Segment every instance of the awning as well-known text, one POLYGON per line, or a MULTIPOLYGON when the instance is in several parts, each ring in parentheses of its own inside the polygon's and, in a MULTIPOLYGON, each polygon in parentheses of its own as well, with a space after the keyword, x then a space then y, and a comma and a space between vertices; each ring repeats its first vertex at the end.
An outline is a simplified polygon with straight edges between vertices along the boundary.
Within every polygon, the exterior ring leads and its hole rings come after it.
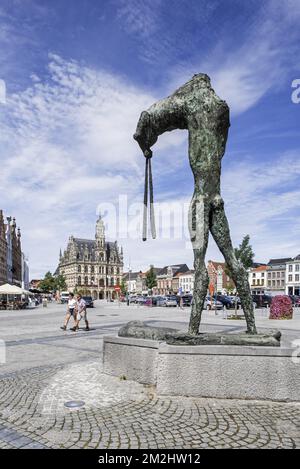
POLYGON ((15 285, 5 284, 1 286, 0 287, 0 294, 9 295, 18 295, 29 294, 31 293, 15 285))

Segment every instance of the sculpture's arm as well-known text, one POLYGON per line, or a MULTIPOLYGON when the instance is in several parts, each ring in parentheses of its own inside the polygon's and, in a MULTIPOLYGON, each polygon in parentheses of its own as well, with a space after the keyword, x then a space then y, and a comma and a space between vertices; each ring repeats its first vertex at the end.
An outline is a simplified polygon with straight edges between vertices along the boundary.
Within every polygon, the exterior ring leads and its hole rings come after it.
POLYGON ((134 135, 134 138, 138 143, 145 157, 152 157, 151 147, 156 143, 158 136, 167 131, 170 131, 176 129, 183 129, 187 128, 185 116, 185 109, 183 101, 176 98, 175 94, 152 105, 147 111, 143 111, 138 122, 136 131, 134 135))
POLYGON ((150 148, 157 141, 158 135, 156 135, 152 129, 150 117, 149 113, 147 111, 143 111, 140 117, 138 122, 136 131, 133 137, 138 143, 145 157, 152 157, 152 152, 150 148))

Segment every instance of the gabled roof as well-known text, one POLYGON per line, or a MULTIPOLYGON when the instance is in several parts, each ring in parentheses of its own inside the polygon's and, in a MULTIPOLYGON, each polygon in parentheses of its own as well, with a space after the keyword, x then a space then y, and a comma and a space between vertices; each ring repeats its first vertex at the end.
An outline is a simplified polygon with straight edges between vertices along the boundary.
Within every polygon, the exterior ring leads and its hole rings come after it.
POLYGON ((188 275, 192 275, 196 272, 193 270, 189 270, 185 272, 180 272, 175 275, 179 276, 188 275))
POLYGON ((271 265, 284 264, 292 260, 292 258, 279 258, 275 259, 270 259, 268 263, 268 265, 271 265))
POLYGON ((159 277, 161 275, 166 275, 168 271, 168 268, 171 267, 173 271, 173 276, 180 272, 185 272, 189 270, 188 266, 185 264, 173 264, 175 265, 170 265, 166 266, 159 271, 158 273, 159 277))
POLYGON ((267 265, 260 265, 260 266, 253 268, 252 269, 253 272, 257 272, 264 271, 267 269, 267 265))
MULTIPOLYGON (((140 275, 141 277, 142 272, 140 271, 136 272, 130 272, 130 281, 132 280, 136 280, 140 275)), ((127 273, 123 273, 123 279, 125 280, 129 280, 129 272, 125 272, 127 273)))

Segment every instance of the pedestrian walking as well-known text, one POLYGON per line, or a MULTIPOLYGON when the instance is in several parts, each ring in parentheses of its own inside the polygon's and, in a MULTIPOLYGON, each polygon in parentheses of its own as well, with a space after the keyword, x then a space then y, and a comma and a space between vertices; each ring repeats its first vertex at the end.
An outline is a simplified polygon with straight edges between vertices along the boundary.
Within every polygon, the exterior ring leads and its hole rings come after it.
POLYGON ((65 318, 64 325, 62 326, 61 327, 62 330, 66 330, 68 323, 72 315, 75 323, 76 319, 75 316, 76 300, 73 293, 70 293, 69 296, 67 307, 67 312, 65 318))
POLYGON ((79 329, 79 323, 83 318, 86 326, 84 330, 89 331, 90 330, 89 325, 87 318, 86 304, 81 295, 77 293, 77 298, 75 310, 76 310, 75 316, 76 318, 74 327, 69 330, 71 330, 75 332, 79 329))

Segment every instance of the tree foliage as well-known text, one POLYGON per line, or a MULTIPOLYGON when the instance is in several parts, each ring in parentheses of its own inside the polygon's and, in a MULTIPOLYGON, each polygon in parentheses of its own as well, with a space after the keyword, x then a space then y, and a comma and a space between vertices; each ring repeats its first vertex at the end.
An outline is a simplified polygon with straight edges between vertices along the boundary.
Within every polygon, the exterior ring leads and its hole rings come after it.
POLYGON ((154 269, 155 268, 151 265, 149 270, 146 274, 146 285, 148 289, 152 290, 157 284, 156 275, 154 269))
POLYGON ((250 268, 253 264, 254 257, 255 255, 253 251, 252 247, 250 244, 250 236, 246 235, 243 239, 241 244, 240 244, 238 248, 235 248, 234 250, 236 257, 242 264, 245 268, 246 269, 250 268))
POLYGON ((127 288, 126 283, 124 279, 125 278, 122 278, 121 285, 120 284, 121 292, 124 296, 125 295, 127 291, 127 288))
POLYGON ((44 292, 52 292, 58 290, 62 290, 67 288, 66 281, 63 275, 58 275, 57 277, 53 276, 51 272, 49 270, 45 275, 44 279, 39 283, 39 289, 43 291, 44 292))

